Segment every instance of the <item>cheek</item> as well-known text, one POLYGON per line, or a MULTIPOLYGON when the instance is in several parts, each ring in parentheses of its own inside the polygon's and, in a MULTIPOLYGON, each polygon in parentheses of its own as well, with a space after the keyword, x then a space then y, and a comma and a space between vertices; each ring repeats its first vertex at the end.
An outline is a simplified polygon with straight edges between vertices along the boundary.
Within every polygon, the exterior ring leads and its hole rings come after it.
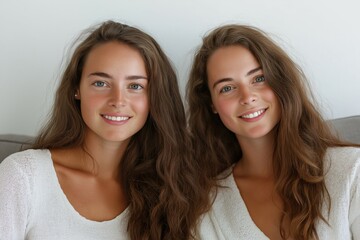
POLYGON ((98 105, 103 102, 103 97, 93 94, 94 95, 88 94, 84 94, 86 95, 82 95, 80 100, 81 104, 81 107, 88 108, 93 108, 97 106, 98 105))
POLYGON ((81 96, 80 102, 81 110, 81 114, 84 119, 93 116, 93 114, 97 111, 98 111, 100 106, 103 105, 103 99, 101 96, 88 94, 84 94, 82 95, 81 96))
POLYGON ((275 108, 277 111, 279 116, 281 113, 281 109, 278 97, 277 96, 273 91, 272 89, 267 89, 267 90, 263 92, 263 99, 268 102, 272 103, 272 104, 275 108))
POLYGON ((89 102, 85 101, 81 101, 81 109, 80 107, 82 117, 85 122, 87 123, 89 118, 90 120, 92 115, 93 110, 92 112, 92 107, 90 106, 92 106, 89 102))
POLYGON ((223 99, 216 99, 218 100, 213 100, 213 104, 214 108, 220 116, 221 118, 226 116, 231 115, 231 114, 233 107, 232 101, 227 101, 223 99))
POLYGON ((267 86, 266 88, 262 90, 261 94, 264 100, 269 101, 277 101, 277 97, 273 90, 269 87, 267 86))
POLYGON ((133 106, 137 109, 138 113, 144 114, 144 117, 148 115, 149 111, 149 102, 147 96, 144 96, 139 98, 131 100, 130 100, 133 104, 133 106))

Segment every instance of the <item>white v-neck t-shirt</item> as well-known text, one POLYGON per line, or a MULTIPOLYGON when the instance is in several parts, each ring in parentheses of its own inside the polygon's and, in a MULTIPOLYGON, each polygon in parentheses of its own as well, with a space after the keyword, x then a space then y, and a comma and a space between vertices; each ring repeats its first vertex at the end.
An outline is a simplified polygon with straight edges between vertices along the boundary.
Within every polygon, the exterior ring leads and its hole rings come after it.
POLYGON ((57 239, 66 240, 77 240, 82 239, 91 240, 108 239, 125 240, 130 239, 127 232, 128 216, 129 212, 128 208, 115 218, 111 220, 101 222, 89 220, 79 214, 70 203, 60 186, 51 157, 50 150, 28 150, 16 153, 6 158, 0 165, 0 240, 21 240, 25 239, 30 240, 53 240, 57 239))
MULTIPOLYGON (((316 227, 318 235, 320 240, 360 240, 360 148, 341 147, 341 148, 329 148, 325 157, 325 172, 327 170, 325 177, 325 182, 331 198, 331 209, 328 221, 330 226, 326 225, 323 221, 319 221, 316 227)), ((218 192, 211 209, 203 215, 197 229, 197 235, 198 239, 209 240, 230 240, 234 239, 259 240, 270 240, 256 225, 253 221, 250 215, 238 189, 232 173, 232 167, 224 172, 225 179, 219 180, 218 184, 223 187, 217 189, 218 192)), ((327 217, 326 205, 324 206, 323 215, 327 217)))

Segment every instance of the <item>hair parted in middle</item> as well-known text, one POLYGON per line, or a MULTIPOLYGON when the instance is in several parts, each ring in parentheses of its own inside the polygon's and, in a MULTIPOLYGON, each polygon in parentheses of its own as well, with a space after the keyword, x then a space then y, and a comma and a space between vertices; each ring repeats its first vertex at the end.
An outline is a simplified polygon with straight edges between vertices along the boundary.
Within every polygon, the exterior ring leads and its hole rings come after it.
POLYGON ((84 138, 86 126, 81 116, 79 101, 73 97, 79 86, 83 67, 88 55, 95 46, 113 41, 121 42, 137 50, 141 55, 145 64, 147 75, 149 81, 148 92, 150 111, 146 122, 142 129, 132 137, 121 161, 120 178, 124 184, 126 195, 128 196, 130 213, 128 228, 131 239, 189 239, 192 235, 192 228, 194 227, 199 210, 199 196, 196 192, 198 188, 196 171, 190 155, 189 144, 191 144, 187 133, 185 112, 179 89, 176 75, 169 60, 155 40, 150 36, 137 28, 112 21, 107 21, 86 31, 79 39, 80 43, 76 47, 72 56, 64 72, 56 95, 53 109, 48 121, 41 131, 32 148, 59 148, 81 146, 85 151, 84 138))
MULTIPOLYGON (((335 137, 317 109, 306 78, 302 71, 280 47, 264 32, 254 27, 243 25, 231 24, 216 28, 203 38, 203 43, 196 53, 187 86, 188 121, 196 151, 195 158, 202 167, 203 186, 208 191, 216 185, 216 176, 223 171, 241 159, 242 153, 235 134, 226 128, 218 115, 213 112, 210 92, 208 87, 207 68, 207 63, 210 57, 217 49, 228 46, 243 46, 251 52, 262 68, 266 81, 278 98, 281 110, 280 120, 276 127, 276 136, 273 160, 274 176, 276 180, 276 190, 284 201, 284 211, 290 220, 290 234, 297 239, 317 239, 315 224, 319 219, 327 222, 321 211, 325 201, 330 210, 330 199, 325 185, 324 176, 323 158, 328 147, 349 145, 340 141, 335 137)), ((285 233, 281 230, 283 238, 285 233)))

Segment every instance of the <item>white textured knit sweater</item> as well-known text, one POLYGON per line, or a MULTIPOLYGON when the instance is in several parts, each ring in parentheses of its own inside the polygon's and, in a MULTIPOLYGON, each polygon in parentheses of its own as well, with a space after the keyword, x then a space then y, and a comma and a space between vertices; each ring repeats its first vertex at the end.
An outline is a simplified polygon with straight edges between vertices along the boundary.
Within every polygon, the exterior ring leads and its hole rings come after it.
POLYGON ((127 229, 128 208, 113 220, 100 222, 88 220, 82 216, 75 210, 66 197, 59 184, 49 150, 27 150, 27 151, 16 153, 5 159, 0 165, 0 240, 56 240, 74 240, 87 239, 85 240, 129 239, 126 229, 127 229))
MULTIPOLYGON (((360 240, 360 148, 353 148, 343 147, 328 149, 325 159, 325 169, 328 169, 325 177, 326 185, 331 198, 331 211, 328 220, 330 227, 321 220, 316 226, 320 240, 360 240)), ((231 168, 227 172, 228 177, 218 182, 222 186, 226 186, 226 188, 218 188, 218 193, 210 211, 204 214, 199 226, 197 234, 199 239, 208 240, 230 240, 234 239, 259 240, 267 240, 269 239, 255 224, 252 220, 244 202, 236 185, 231 168)), ((324 206, 323 215, 328 216, 324 206)))

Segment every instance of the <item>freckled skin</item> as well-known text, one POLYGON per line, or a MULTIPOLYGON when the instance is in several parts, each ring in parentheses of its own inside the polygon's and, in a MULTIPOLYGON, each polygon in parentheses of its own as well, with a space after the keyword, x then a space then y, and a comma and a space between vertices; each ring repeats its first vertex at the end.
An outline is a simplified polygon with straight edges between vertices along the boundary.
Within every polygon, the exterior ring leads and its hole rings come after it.
POLYGON ((215 51, 209 59, 207 63, 208 84, 210 91, 214 110, 218 113, 222 121, 227 128, 236 134, 238 138, 258 138, 263 136, 270 132, 279 121, 280 117, 280 109, 277 97, 272 90, 267 84, 259 64, 250 51, 241 46, 230 46, 228 47, 223 47, 215 51), (249 119, 241 118, 244 113, 248 115, 257 111, 266 110, 261 116, 256 119, 249 119))

